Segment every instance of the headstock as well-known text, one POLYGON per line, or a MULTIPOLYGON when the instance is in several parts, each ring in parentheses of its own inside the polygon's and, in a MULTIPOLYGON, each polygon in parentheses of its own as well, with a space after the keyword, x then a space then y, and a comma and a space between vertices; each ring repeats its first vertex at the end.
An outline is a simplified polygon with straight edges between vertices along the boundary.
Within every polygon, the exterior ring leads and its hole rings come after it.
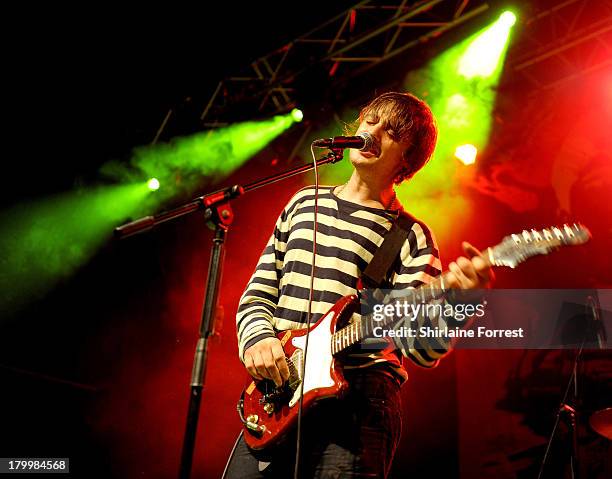
POLYGON ((489 261, 493 265, 514 268, 519 264, 531 257, 538 255, 545 255, 563 246, 572 246, 586 243, 591 237, 589 230, 581 224, 573 224, 572 226, 566 225, 559 227, 552 227, 539 230, 525 230, 519 234, 514 234, 507 236, 496 246, 488 250, 489 261))

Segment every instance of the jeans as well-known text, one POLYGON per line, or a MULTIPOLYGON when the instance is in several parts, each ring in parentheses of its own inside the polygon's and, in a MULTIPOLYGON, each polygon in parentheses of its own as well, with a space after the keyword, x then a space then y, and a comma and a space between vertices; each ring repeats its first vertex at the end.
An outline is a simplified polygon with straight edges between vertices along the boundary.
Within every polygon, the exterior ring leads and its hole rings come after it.
MULTIPOLYGON (((348 393, 342 399, 330 399, 321 401, 305 413, 302 419, 302 435, 300 479, 329 479, 386 478, 401 435, 401 402, 398 381, 389 373, 376 368, 346 371, 345 376, 350 386, 348 393)), ((292 479, 294 470, 296 434, 294 430, 286 440, 271 451, 251 451, 241 437, 228 466, 226 479, 292 479)))

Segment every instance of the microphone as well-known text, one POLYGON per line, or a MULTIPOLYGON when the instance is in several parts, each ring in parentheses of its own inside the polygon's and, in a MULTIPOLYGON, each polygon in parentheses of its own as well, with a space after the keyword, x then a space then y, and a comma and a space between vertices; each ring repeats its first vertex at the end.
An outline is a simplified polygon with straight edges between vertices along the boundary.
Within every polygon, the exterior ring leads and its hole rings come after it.
POLYGON ((355 136, 337 136, 330 138, 314 140, 312 144, 314 147, 327 148, 333 149, 338 148, 345 149, 343 148, 356 149, 365 152, 371 152, 377 154, 380 152, 371 134, 367 132, 363 132, 355 136))

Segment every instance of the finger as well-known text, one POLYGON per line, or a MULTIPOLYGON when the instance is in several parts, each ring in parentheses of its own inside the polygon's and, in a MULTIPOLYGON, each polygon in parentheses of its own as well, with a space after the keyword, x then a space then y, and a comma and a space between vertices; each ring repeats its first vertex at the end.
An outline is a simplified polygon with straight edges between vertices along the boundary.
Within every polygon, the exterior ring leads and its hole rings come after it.
POLYGON ((482 252, 468 242, 465 241, 461 243, 464 251, 469 258, 472 258, 476 256, 482 256, 482 252))
POLYGON ((451 262, 449 265, 449 269, 455 276, 457 280, 459 287, 462 288, 467 284, 469 280, 461 270, 457 264, 456 262, 451 262))
POLYGON ((459 267, 464 274, 470 282, 474 283, 478 281, 478 276, 475 268, 472 261, 462 256, 457 259, 456 262, 459 267))
MULTIPOLYGON (((449 270, 450 271, 446 273, 444 277, 445 288, 448 289, 456 289, 460 287, 459 279, 456 276, 453 272, 449 270)), ((449 267, 450 269, 450 264, 449 267)))
POLYGON ((491 269, 485 258, 482 252, 469 243, 467 242, 463 242, 462 245, 465 253, 470 257, 475 268, 478 273, 491 269))
POLYGON ((476 261, 480 258, 473 258, 471 262, 474 262, 474 267, 476 268, 476 272, 481 283, 486 286, 490 283, 495 280, 495 274, 490 266, 486 262, 482 261, 482 263, 476 261))
POLYGON ((258 373, 255 367, 253 359, 251 354, 247 354, 245 357, 245 361, 244 363, 247 370, 252 377, 256 379, 261 380, 263 379, 258 373))
POLYGON ((277 366, 274 358, 272 354, 271 348, 267 348, 262 351, 262 356, 264 361, 265 367, 268 372, 269 376, 274 382, 276 386, 281 386, 282 382, 279 370, 277 366))
POLYGON ((267 379, 271 379, 271 377, 265 365, 265 362, 262 356, 261 352, 258 351, 254 353, 254 364, 257 372, 262 378, 267 379))
POLYGON ((290 374, 287 362, 285 357, 285 353, 280 343, 276 343, 272 345, 272 354, 281 376, 283 382, 289 379, 290 374))
POLYGON ((489 265, 483 258, 479 257, 472 258, 472 262, 479 278, 481 278, 485 283, 494 280, 494 273, 492 269, 489 265))
POLYGON ((486 260, 482 252, 468 242, 463 242, 462 246, 466 254, 470 257, 478 278, 482 279, 484 283, 488 283, 494 279, 494 274, 492 269, 489 264, 486 260))
POLYGON ((471 261, 476 271, 479 275, 482 273, 490 270, 490 268, 488 264, 483 257, 478 256, 471 258, 471 261))

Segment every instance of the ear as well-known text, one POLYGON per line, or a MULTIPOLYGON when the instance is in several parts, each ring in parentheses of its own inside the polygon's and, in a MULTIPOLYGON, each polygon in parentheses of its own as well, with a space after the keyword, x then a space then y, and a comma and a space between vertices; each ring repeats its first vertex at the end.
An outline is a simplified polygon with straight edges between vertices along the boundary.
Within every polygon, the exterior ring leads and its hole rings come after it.
POLYGON ((406 180, 411 178, 416 172, 410 163, 409 152, 410 154, 411 147, 407 148, 402 155, 402 162, 399 166, 394 182, 395 184, 399 184, 406 180))
POLYGON ((393 181, 395 183, 394 184, 398 185, 412 177, 414 173, 410 171, 411 170, 407 168, 403 168, 398 171, 398 172, 393 181))

